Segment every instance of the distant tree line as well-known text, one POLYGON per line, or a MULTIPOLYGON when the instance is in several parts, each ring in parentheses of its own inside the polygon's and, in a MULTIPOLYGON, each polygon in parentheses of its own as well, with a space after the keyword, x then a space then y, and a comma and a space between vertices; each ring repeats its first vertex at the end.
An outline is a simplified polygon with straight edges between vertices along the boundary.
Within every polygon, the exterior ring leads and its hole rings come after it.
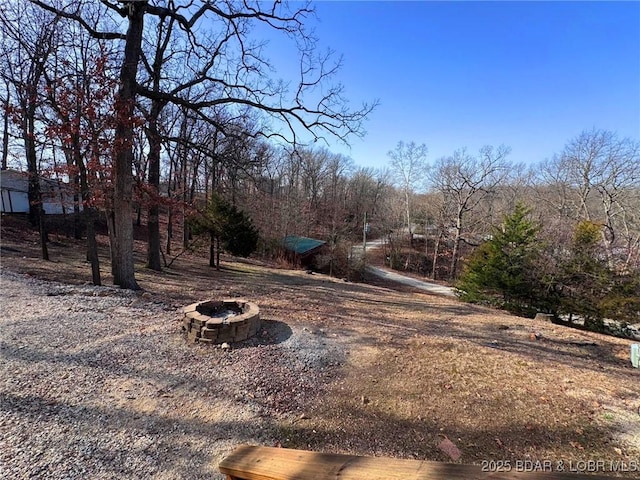
POLYGON ((452 281, 459 289, 462 299, 495 305, 519 314, 532 316, 537 312, 550 312, 556 319, 571 322, 578 321, 590 330, 603 330, 606 319, 618 320, 622 324, 640 322, 640 143, 637 139, 620 138, 613 132, 594 129, 583 132, 567 142, 563 149, 552 158, 530 166, 514 164, 508 160, 509 148, 484 147, 476 156, 463 149, 430 163, 425 160, 423 151, 401 142, 390 155, 396 174, 395 184, 400 191, 405 190, 407 165, 420 170, 423 181, 423 193, 405 195, 406 220, 403 234, 409 234, 409 248, 400 235, 393 239, 389 259, 393 267, 421 273, 428 277, 452 281))

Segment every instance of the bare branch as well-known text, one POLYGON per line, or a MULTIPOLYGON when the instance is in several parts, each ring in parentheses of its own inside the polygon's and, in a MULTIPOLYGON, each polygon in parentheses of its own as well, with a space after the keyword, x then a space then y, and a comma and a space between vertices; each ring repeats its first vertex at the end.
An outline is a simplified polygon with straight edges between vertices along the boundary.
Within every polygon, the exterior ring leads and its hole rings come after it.
POLYGON ((100 32, 96 30, 78 13, 71 13, 61 9, 51 6, 40 0, 28 0, 32 3, 45 10, 55 14, 63 18, 66 18, 74 21, 81 25, 93 38, 107 40, 122 40, 126 39, 126 35, 124 34, 113 32, 100 32))

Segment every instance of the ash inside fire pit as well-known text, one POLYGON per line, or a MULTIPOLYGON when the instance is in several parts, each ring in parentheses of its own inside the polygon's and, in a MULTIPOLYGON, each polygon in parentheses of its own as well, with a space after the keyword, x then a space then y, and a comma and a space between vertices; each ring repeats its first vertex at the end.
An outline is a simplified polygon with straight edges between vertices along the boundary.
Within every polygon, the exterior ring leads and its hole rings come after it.
POLYGON ((225 305, 223 301, 210 301, 197 304, 196 311, 203 315, 214 318, 225 318, 242 313, 242 308, 236 303, 225 305))
POLYGON ((187 334, 187 338, 192 342, 212 343, 239 342, 254 336, 260 328, 260 321, 259 310, 256 304, 240 299, 230 299, 218 301, 213 300, 195 303, 184 308, 185 318, 183 324, 183 329, 187 334))

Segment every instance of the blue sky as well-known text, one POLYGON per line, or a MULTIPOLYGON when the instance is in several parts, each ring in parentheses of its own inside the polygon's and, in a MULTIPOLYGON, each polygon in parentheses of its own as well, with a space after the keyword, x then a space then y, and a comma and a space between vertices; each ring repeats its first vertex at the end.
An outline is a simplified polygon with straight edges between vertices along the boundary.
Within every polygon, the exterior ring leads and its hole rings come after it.
POLYGON ((361 166, 383 167, 389 163, 387 153, 401 140, 427 144, 431 161, 466 146, 473 153, 484 145, 508 145, 512 148, 511 161, 533 164, 560 151, 566 142, 584 130, 598 128, 616 131, 620 136, 640 139, 640 2, 443 2, 321 1, 315 3, 318 20, 313 23, 322 48, 329 47, 344 56, 344 65, 338 77, 354 107, 363 101, 378 99, 380 104, 366 124, 368 134, 363 141, 354 137, 350 151, 336 142, 328 146, 332 151, 348 154, 361 166))

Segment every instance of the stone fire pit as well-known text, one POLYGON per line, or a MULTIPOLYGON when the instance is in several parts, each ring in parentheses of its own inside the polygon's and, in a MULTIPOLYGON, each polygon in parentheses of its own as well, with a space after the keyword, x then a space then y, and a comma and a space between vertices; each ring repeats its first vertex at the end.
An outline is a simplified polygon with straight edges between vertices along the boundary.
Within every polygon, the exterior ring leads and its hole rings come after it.
POLYGON ((260 327, 260 318, 258 305, 241 299, 226 299, 220 301, 212 300, 192 304, 184 308, 185 318, 183 322, 183 330, 186 331, 188 340, 195 342, 220 344, 243 341, 255 335, 260 327))

